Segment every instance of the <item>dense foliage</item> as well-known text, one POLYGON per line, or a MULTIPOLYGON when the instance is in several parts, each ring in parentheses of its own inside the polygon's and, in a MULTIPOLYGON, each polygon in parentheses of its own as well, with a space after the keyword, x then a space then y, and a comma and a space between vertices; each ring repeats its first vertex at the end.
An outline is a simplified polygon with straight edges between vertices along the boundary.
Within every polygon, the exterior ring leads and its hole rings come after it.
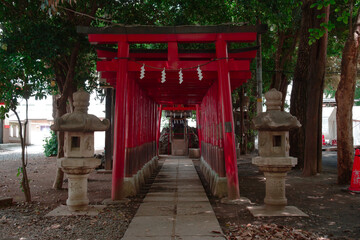
POLYGON ((46 157, 55 156, 57 155, 58 149, 57 135, 56 134, 54 131, 51 131, 51 136, 44 139, 44 143, 43 145, 44 149, 44 153, 46 157))
MULTIPOLYGON (((93 47, 88 43, 86 36, 77 34, 76 25, 90 26, 141 25, 204 25, 228 23, 253 25, 260 22, 269 25, 269 31, 262 36, 263 78, 263 92, 274 87, 286 94, 288 86, 293 80, 298 53, 303 6, 310 3, 311 7, 319 10, 330 5, 330 20, 322 22, 319 28, 309 28, 310 36, 306 41, 310 44, 315 44, 329 30, 327 70, 325 81, 325 93, 334 97, 340 78, 342 52, 357 12, 360 1, 308 0, 283 0, 269 1, 247 0, 193 0, 127 0, 123 1, 111 0, 98 1, 94 0, 31 1, 25 0, 0 0, 0 7, 0 102, 5 102, 0 111, 0 117, 3 118, 9 110, 15 110, 19 98, 42 97, 49 93, 62 95, 57 101, 57 117, 72 109, 72 93, 81 86, 90 90, 97 87, 97 77, 95 69, 96 55, 93 47)), ((255 133, 250 126, 250 121, 256 114, 257 89, 255 75, 255 61, 251 67, 254 75, 244 86, 233 93, 234 109, 242 107, 245 100, 249 102, 247 109, 247 122, 239 135, 246 135, 248 148, 253 150, 255 133)), ((59 157, 62 153, 63 138, 59 134, 59 157)), ((229 48, 237 48, 245 46, 244 44, 231 44, 229 48)), ((158 48, 165 47, 154 44, 144 46, 148 48, 158 48)), ((179 46, 179 47, 202 48, 202 45, 179 46)), ((355 98, 360 98, 360 90, 356 87, 355 98)), ((325 20, 325 14, 320 14, 316 18, 325 20)), ((209 43, 206 48, 214 48, 209 43)))

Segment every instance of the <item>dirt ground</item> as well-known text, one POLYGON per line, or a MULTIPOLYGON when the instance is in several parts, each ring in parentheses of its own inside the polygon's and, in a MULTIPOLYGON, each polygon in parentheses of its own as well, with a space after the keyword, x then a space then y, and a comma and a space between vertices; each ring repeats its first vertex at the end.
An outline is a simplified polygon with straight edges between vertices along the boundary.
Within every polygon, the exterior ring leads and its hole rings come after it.
MULTIPOLYGON (((56 168, 56 159, 52 157, 48 158, 45 157, 29 158, 28 173, 31 185, 32 203, 28 204, 24 202, 24 195, 19 187, 19 179, 16 175, 18 166, 20 166, 20 161, 0 161, 0 198, 5 197, 12 197, 14 201, 14 205, 10 207, 0 208, 0 240, 13 240, 17 239, 26 240, 69 239, 86 240, 99 239, 104 240, 117 239, 121 239, 149 188, 154 178, 152 178, 137 196, 132 198, 126 199, 118 204, 109 206, 97 216, 93 217, 89 216, 59 217, 46 217, 45 215, 60 205, 66 205, 67 193, 67 179, 64 179, 63 190, 56 190, 52 189, 52 184, 54 179, 56 168)), ((88 184, 88 195, 91 205, 97 205, 102 204, 102 200, 111 198, 111 174, 99 174, 95 172, 90 174, 88 184)))
MULTIPOLYGON (((281 228, 285 226, 303 230, 315 233, 324 238, 335 239, 360 239, 360 194, 349 193, 343 190, 349 186, 340 186, 336 184, 337 177, 336 168, 331 164, 327 164, 323 169, 322 173, 312 177, 303 177, 300 170, 292 170, 288 175, 286 182, 286 194, 288 201, 288 205, 295 206, 310 216, 308 217, 266 217, 254 218, 246 208, 247 205, 231 205, 221 203, 220 199, 215 198, 208 194, 218 219, 225 233, 230 236, 233 231, 238 230, 238 226, 243 226, 254 227, 275 224, 281 228)), ((257 167, 251 164, 251 156, 244 156, 238 162, 240 195, 249 199, 253 205, 262 205, 265 194, 265 179, 262 173, 259 172, 257 167)))
MULTIPOLYGON (((360 239, 360 195, 352 194, 341 190, 345 187, 336 185, 336 168, 324 168, 323 173, 313 177, 302 177, 300 170, 294 170, 290 172, 287 180, 286 193, 289 205, 296 206, 310 217, 290 217, 254 218, 246 208, 246 205, 232 205, 221 203, 221 200, 208 195, 223 230, 228 239, 322 239, 312 237, 317 235, 326 239, 360 239), (273 234, 271 238, 262 238, 260 234, 255 232, 260 230, 273 234), (288 228, 292 237, 282 233, 288 228), (307 236, 302 230, 316 234, 307 236)), ((67 196, 67 182, 64 183, 64 190, 53 190, 52 185, 56 168, 56 158, 37 157, 30 158, 28 167, 33 203, 25 205, 23 194, 19 187, 19 180, 16 176, 20 160, 0 161, 0 197, 12 197, 16 203, 12 207, 0 208, 0 239, 121 239, 129 223, 146 193, 147 187, 137 197, 128 199, 117 205, 108 207, 98 217, 44 217, 47 213, 61 204, 65 204, 67 196)), ((246 156, 239 161, 240 196, 249 198, 254 205, 261 205, 265 196, 265 184, 263 175, 257 171, 257 167, 252 165, 250 160, 251 156, 246 156)), ((105 174, 91 173, 89 178, 88 193, 91 204, 99 204, 111 196, 111 174, 105 174)), ((198 165, 199 161, 194 159, 194 164, 198 165)))

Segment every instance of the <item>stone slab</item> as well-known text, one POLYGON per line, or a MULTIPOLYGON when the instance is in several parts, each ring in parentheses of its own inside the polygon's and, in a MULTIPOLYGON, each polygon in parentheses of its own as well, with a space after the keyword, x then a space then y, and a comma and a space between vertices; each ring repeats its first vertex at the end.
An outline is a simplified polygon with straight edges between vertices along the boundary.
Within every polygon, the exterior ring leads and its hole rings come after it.
POLYGON ((163 237, 172 235, 174 218, 166 216, 137 216, 134 217, 125 234, 123 240, 127 239, 129 237, 137 237, 137 239, 142 239, 139 237, 148 237, 152 236, 163 237))
POLYGON ((168 202, 176 200, 174 196, 148 196, 150 197, 146 197, 143 201, 144 202, 168 202))
POLYGON ((106 199, 105 198, 102 202, 103 205, 118 205, 125 204, 130 202, 130 199, 126 198, 124 198, 120 200, 113 200, 110 198, 106 199))
POLYGON ((175 191, 171 192, 165 191, 167 192, 163 191, 165 192, 150 192, 146 195, 145 200, 146 198, 155 197, 175 197, 175 191))
POLYGON ((208 216, 202 216, 204 215, 193 217, 195 216, 177 216, 176 220, 175 233, 176 235, 183 236, 209 236, 209 240, 211 236, 217 236, 219 235, 213 232, 218 232, 222 233, 222 231, 216 218, 214 214, 212 216, 212 214, 208 216))
MULTIPOLYGON (((192 192, 187 192, 181 191, 183 192, 178 192, 178 200, 179 202, 184 201, 183 198, 202 199, 199 201, 204 201, 202 200, 208 201, 207 195, 203 192, 196 191, 192 192)), ((186 199, 185 201, 187 201, 186 199)))
POLYGON ((180 184, 176 187, 178 187, 178 189, 194 189, 196 188, 202 190, 204 189, 202 185, 198 184, 180 184))
POLYGON ((177 205, 177 214, 178 216, 183 215, 203 215, 214 214, 213 210, 209 202, 179 202, 177 205))
POLYGON ((183 196, 179 195, 178 197, 178 201, 181 202, 181 201, 185 202, 189 201, 190 202, 207 202, 209 201, 206 195, 202 196, 183 196))
POLYGON ((177 190, 177 191, 179 195, 183 193, 198 193, 198 192, 203 190, 202 186, 200 189, 200 187, 186 188, 180 188, 180 186, 177 190))
POLYGON ((251 212, 251 214, 255 217, 276 217, 280 216, 287 217, 310 217, 296 207, 292 206, 287 206, 281 209, 265 207, 267 206, 263 206, 250 206, 246 208, 251 212))
POLYGON ((150 188, 149 193, 165 192, 173 192, 177 191, 177 188, 175 187, 166 187, 154 185, 150 188))
POLYGON ((175 209, 174 202, 145 202, 141 204, 136 214, 136 216, 173 216, 175 211, 175 209))
POLYGON ((170 157, 165 160, 161 170, 152 185, 138 211, 130 224, 128 229, 125 234, 123 240, 144 239, 156 239, 160 240, 165 239, 172 240, 201 239, 224 239, 221 229, 197 174, 191 160, 179 157, 170 157))
POLYGON ((106 206, 104 205, 89 205, 89 207, 87 211, 74 211, 76 212, 69 211, 68 207, 65 205, 60 205, 60 206, 50 212, 46 215, 44 216, 48 217, 67 216, 78 216, 82 215, 95 216, 99 214, 106 206))
POLYGON ((143 201, 144 203, 147 202, 173 202, 175 199, 175 191, 171 192, 160 192, 156 191, 158 192, 151 192, 147 193, 147 194, 143 201))
POLYGON ((223 235, 222 237, 219 233, 219 236, 213 236, 215 235, 207 236, 176 236, 178 237, 174 239, 189 240, 226 240, 226 239, 223 235))
POLYGON ((168 236, 149 236, 135 237, 129 236, 125 236, 121 239, 124 240, 170 240, 173 238, 169 238, 168 236))

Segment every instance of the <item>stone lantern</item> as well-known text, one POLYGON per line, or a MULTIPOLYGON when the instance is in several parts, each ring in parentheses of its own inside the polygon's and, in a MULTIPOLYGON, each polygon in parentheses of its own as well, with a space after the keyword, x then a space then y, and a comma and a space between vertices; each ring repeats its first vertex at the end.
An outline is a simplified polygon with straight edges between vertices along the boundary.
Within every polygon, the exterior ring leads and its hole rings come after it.
POLYGON ((266 196, 264 200, 265 206, 249 207, 248 208, 254 216, 307 216, 305 214, 295 207, 287 206, 287 200, 285 196, 285 178, 288 171, 297 164, 297 158, 291 157, 289 155, 289 130, 301 127, 301 125, 297 119, 287 112, 281 111, 282 93, 274 89, 272 89, 265 94, 267 111, 258 115, 258 116, 253 119, 254 128, 259 131, 259 156, 252 159, 252 163, 258 166, 260 170, 264 173, 266 180, 266 196))
POLYGON ((87 210, 89 202, 87 195, 87 184, 89 173, 101 164, 101 160, 94 158, 94 131, 103 131, 107 130, 110 124, 109 120, 105 119, 102 121, 95 116, 87 113, 89 104, 90 95, 82 89, 73 94, 74 104, 74 112, 66 114, 59 118, 55 118, 55 123, 51 127, 52 130, 57 131, 63 131, 65 136, 64 141, 64 158, 60 158, 57 163, 59 168, 61 168, 68 176, 68 198, 66 203, 70 211, 83 211, 87 210))

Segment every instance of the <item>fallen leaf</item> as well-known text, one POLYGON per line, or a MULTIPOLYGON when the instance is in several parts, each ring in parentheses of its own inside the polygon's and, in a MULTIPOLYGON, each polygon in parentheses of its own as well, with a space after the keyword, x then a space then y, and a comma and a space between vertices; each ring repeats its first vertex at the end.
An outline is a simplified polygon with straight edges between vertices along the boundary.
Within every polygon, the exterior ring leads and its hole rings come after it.
POLYGON ((51 229, 57 229, 62 225, 58 224, 53 224, 51 227, 51 229))

